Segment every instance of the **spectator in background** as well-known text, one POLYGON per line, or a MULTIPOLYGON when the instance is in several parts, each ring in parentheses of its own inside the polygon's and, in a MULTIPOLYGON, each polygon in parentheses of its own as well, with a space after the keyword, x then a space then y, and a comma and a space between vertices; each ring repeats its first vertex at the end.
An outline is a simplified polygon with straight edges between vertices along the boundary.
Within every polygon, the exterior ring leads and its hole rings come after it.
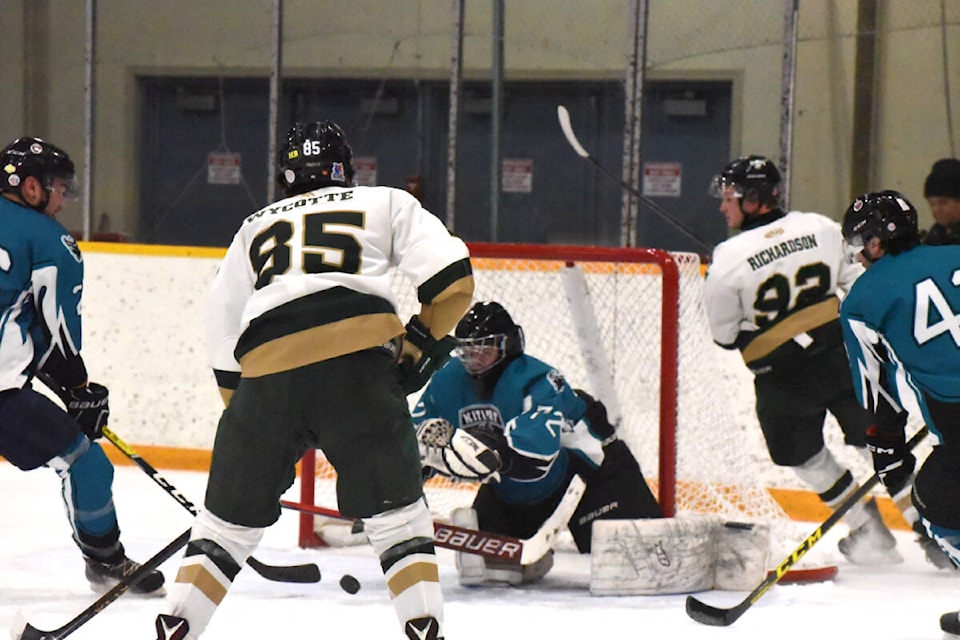
POLYGON ((944 158, 935 162, 924 184, 924 195, 930 207, 935 223, 923 236, 923 243, 929 245, 960 244, 960 160, 953 158, 944 158))

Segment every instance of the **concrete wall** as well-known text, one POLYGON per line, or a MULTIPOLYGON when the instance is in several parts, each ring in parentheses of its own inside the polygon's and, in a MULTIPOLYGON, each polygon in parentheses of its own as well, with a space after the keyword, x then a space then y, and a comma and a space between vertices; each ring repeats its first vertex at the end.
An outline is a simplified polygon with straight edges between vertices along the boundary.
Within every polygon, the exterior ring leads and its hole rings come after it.
MULTIPOLYGON (((193 0, 97 0, 94 225, 101 213, 109 213, 116 231, 136 232, 136 75, 141 74, 268 76, 271 58, 271 0, 200 2, 193 0)), ((778 156, 783 12, 785 3, 768 0, 649 0, 648 74, 657 78, 728 78, 735 81, 733 150, 778 156)), ((450 0, 357 0, 346 5, 324 0, 285 0, 284 74, 303 77, 444 78, 452 49, 450 0)), ((880 0, 874 167, 871 188, 903 189, 919 206, 925 227, 930 221, 920 188, 932 162, 949 154, 939 0, 880 0)), ((792 206, 839 217, 849 201, 856 4, 855 0, 803 0, 800 10, 794 136, 792 206)), ((82 159, 84 78, 85 0, 4 0, 0 105, 0 140, 28 133, 48 137, 82 159)), ((624 78, 629 52, 630 0, 523 0, 506 3, 505 61, 508 78, 624 78)), ((491 55, 491 2, 466 2, 464 64, 468 77, 488 78, 491 55)), ((954 128, 960 119, 960 2, 946 5, 947 72, 952 88, 954 128)), ((76 207, 64 213, 66 225, 79 229, 82 212, 76 207)))

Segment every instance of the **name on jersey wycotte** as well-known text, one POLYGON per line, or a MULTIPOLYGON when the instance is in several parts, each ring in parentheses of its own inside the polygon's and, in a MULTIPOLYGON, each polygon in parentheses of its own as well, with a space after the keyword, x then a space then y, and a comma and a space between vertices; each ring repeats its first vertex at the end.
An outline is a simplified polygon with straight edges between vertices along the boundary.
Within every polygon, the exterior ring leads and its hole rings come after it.
POLYGON ((802 236, 786 240, 764 249, 749 257, 747 261, 752 270, 755 271, 777 260, 781 259, 798 252, 814 249, 818 247, 816 236, 812 234, 802 236))

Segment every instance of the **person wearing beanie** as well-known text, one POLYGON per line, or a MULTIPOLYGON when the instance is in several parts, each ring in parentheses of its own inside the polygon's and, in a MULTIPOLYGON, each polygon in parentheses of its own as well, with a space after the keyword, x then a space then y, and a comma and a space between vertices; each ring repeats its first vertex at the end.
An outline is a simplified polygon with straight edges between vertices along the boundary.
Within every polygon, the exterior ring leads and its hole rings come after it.
POLYGON ((935 162, 924 184, 924 196, 928 202, 935 222, 923 237, 923 243, 930 245, 960 244, 960 159, 952 158, 944 158, 935 162))

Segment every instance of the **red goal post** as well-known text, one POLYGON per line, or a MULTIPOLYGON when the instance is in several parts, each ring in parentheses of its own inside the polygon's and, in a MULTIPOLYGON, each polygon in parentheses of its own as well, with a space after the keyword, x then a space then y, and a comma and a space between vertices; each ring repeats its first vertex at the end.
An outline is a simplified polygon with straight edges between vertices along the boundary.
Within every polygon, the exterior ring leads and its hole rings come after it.
MULTIPOLYGON (((477 288, 473 299, 500 301, 524 329, 527 353, 556 367, 574 388, 582 388, 604 402, 620 436, 634 452, 666 515, 684 512, 716 513, 730 519, 771 521, 786 519, 753 470, 731 461, 742 460, 751 444, 744 442, 742 428, 731 416, 722 391, 723 375, 710 334, 702 304, 702 272, 698 255, 643 248, 617 248, 557 245, 469 243, 477 288)), ((301 462, 301 503, 335 508, 334 472, 320 452, 308 452, 301 462)), ((454 507, 469 505, 476 487, 432 478, 425 487, 434 517, 444 518, 454 507)), ((404 320, 418 310, 414 288, 398 273, 393 276, 399 316, 404 320)), ((318 545, 313 516, 301 513, 300 546, 318 545)))

